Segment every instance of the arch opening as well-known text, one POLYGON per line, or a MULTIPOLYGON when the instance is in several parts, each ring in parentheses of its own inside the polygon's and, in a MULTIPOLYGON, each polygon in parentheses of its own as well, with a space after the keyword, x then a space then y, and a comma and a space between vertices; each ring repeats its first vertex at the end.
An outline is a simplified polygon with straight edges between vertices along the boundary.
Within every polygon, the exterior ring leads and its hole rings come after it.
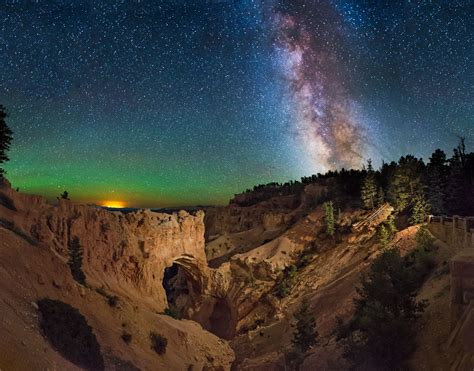
POLYGON ((165 291, 168 304, 168 314, 169 314, 175 317, 182 317, 184 309, 189 300, 190 288, 190 278, 183 267, 175 262, 169 267, 165 268, 163 279, 163 287, 165 291))
POLYGON ((228 340, 232 339, 235 336, 237 320, 237 314, 235 308, 230 304, 226 298, 215 298, 215 302, 211 313, 206 324, 204 326, 207 330, 211 332, 221 338, 228 340))

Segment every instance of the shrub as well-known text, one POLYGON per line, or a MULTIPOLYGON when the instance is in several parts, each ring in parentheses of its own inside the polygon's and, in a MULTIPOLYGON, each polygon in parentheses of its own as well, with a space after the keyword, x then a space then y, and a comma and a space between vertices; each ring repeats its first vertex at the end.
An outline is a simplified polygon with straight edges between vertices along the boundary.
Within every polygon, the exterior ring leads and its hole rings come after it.
POLYGON ((115 295, 111 296, 109 296, 107 297, 107 301, 109 305, 109 306, 113 307, 117 307, 119 300, 119 298, 115 295))
POLYGON ((281 298, 283 298, 289 295, 293 286, 294 286, 297 274, 297 267, 294 265, 289 265, 291 266, 285 268, 283 271, 283 276, 280 280, 277 289, 277 296, 281 298))
POLYGON ((129 333, 125 331, 124 331, 121 336, 122 339, 127 345, 130 344, 130 343, 132 339, 132 335, 129 333))
POLYGON ((435 240, 430 234, 425 226, 422 226, 417 232, 415 238, 416 238, 417 246, 418 249, 422 249, 426 251, 431 251, 435 240))
POLYGON ((60 354, 73 363, 88 370, 104 370, 104 361, 101 353, 99 344, 90 326, 88 325, 86 320, 77 309, 63 302, 45 298, 37 302, 40 313, 40 327, 43 335, 60 354))
POLYGON ((435 267, 436 263, 432 252, 434 248, 434 239, 429 233, 426 227, 421 227, 418 231, 416 235, 417 248, 410 254, 406 256, 406 262, 408 267, 413 270, 418 286, 421 286, 425 278, 431 271, 435 267))
POLYGON ((167 344, 168 342, 166 338, 161 335, 154 332, 150 332, 151 347, 156 353, 161 355, 166 353, 167 344))
POLYGON ((171 317, 175 319, 181 319, 181 316, 177 308, 173 306, 170 306, 164 310, 163 314, 171 317))

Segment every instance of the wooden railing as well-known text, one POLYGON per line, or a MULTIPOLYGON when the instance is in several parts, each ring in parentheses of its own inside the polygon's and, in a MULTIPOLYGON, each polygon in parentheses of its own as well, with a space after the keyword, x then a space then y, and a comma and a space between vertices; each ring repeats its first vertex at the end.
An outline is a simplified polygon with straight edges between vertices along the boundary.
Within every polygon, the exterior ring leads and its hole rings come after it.
POLYGON ((435 236, 445 242, 460 248, 474 248, 474 217, 471 216, 463 217, 455 215, 453 216, 441 216, 429 215, 427 218, 428 227, 435 236))
POLYGON ((362 220, 358 222, 353 224, 352 228, 356 231, 361 229, 365 226, 370 225, 373 221, 379 217, 385 212, 387 212, 390 208, 390 213, 393 209, 389 203, 385 203, 378 208, 369 215, 369 216, 362 220))

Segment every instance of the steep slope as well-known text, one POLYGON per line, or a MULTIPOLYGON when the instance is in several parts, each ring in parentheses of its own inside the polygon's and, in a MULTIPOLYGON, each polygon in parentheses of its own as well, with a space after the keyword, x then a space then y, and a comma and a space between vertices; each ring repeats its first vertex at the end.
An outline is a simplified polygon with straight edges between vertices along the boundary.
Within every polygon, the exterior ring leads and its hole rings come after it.
POLYGON ((132 365, 144 370, 201 368, 228 369, 233 359, 233 352, 225 341, 206 331, 198 323, 187 320, 179 320, 160 314, 167 306, 167 297, 162 283, 165 268, 176 262, 195 284, 195 291, 204 293, 207 285, 206 259, 204 253, 204 236, 203 213, 191 215, 185 212, 171 215, 143 211, 124 215, 84 205, 77 205, 62 199, 57 206, 49 205, 44 198, 16 193, 4 179, 0 185, 0 308, 3 317, 0 323, 0 369, 74 369, 73 365, 54 350, 40 333, 37 301, 45 297, 60 300, 78 309, 92 328, 101 347, 107 369, 131 369, 132 365), (79 239, 83 252, 83 268, 87 284, 83 286, 74 281, 67 263, 71 241, 75 236, 79 239), (150 339, 151 330, 163 336, 168 340, 166 354, 158 355, 151 348, 150 339), (127 345, 121 337, 124 333, 131 334, 131 342, 127 345))

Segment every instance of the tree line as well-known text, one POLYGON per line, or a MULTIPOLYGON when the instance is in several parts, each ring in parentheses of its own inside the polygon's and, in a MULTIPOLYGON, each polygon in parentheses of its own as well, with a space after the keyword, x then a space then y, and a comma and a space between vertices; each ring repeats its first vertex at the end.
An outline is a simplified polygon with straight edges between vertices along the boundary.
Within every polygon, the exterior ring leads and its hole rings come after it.
POLYGON ((420 158, 410 155, 402 156, 399 160, 388 163, 384 162, 379 169, 374 169, 370 159, 362 169, 346 169, 336 170, 301 178, 301 180, 282 183, 275 182, 257 185, 252 189, 248 189, 243 193, 254 194, 251 203, 256 203, 277 196, 282 196, 301 193, 307 184, 319 184, 328 186, 327 192, 319 201, 323 202, 331 200, 336 208, 344 208, 349 205, 373 209, 388 201, 392 205, 397 213, 409 215, 410 224, 419 224, 428 213, 439 215, 474 215, 474 152, 466 152, 465 138, 460 138, 459 143, 453 150, 450 158, 442 149, 436 149, 431 155, 427 163, 420 158))

